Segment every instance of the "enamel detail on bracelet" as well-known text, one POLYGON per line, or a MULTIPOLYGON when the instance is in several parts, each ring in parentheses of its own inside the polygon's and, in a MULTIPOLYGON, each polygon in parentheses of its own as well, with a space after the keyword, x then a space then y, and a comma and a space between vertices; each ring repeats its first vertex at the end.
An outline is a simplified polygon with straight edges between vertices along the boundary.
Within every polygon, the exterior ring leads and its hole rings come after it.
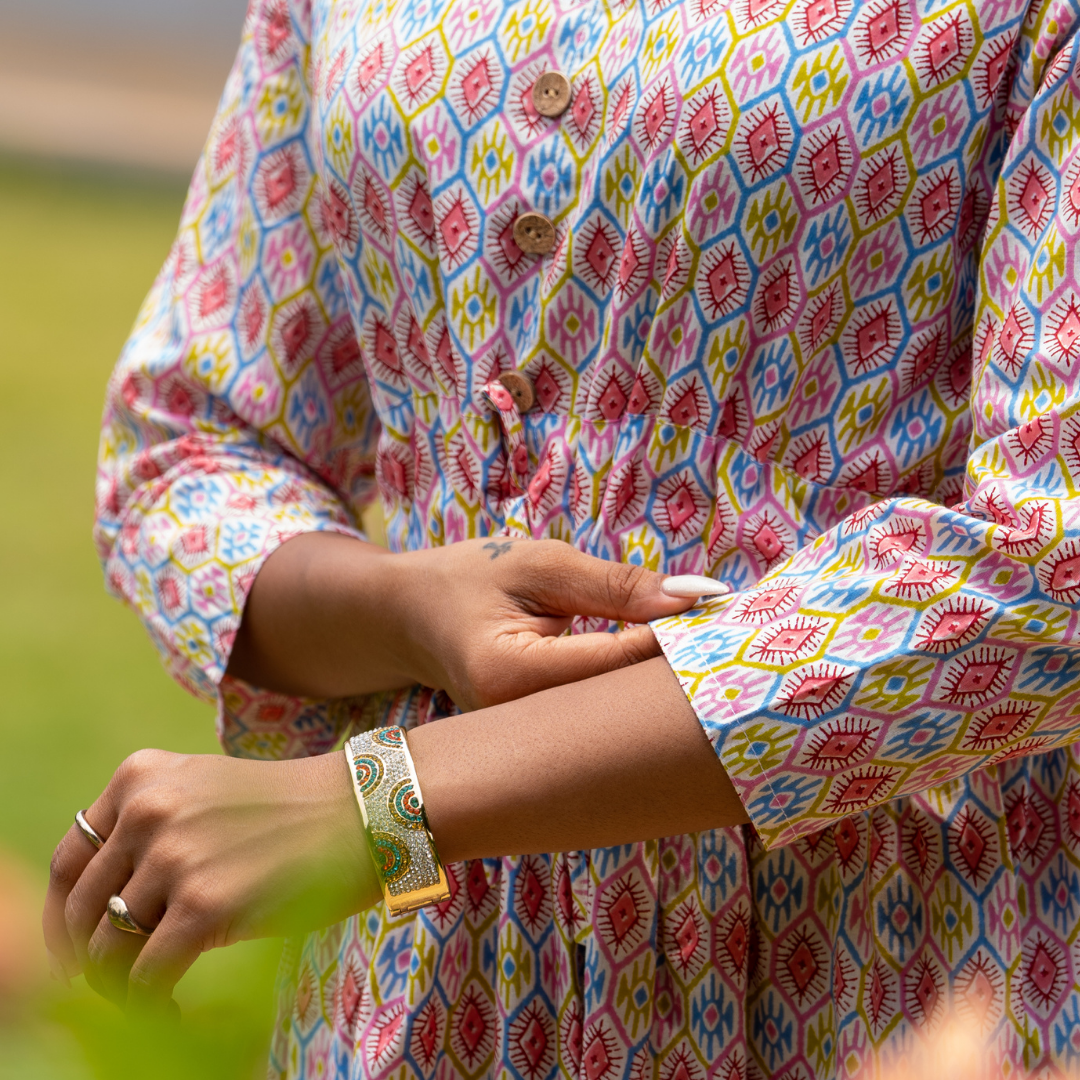
POLYGON ((428 827, 419 785, 402 727, 388 727, 358 735, 349 740, 345 750, 368 841, 382 886, 386 906, 393 915, 446 900, 450 895, 446 874, 428 827))

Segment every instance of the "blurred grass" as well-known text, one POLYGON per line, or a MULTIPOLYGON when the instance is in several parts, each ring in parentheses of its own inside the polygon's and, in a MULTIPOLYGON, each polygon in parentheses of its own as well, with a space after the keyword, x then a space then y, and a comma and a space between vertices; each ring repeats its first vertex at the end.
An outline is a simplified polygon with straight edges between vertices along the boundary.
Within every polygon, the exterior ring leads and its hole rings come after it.
MULTIPOLYGON (((28 868, 33 891, 42 897, 52 849, 79 809, 94 800, 123 756, 145 745, 187 752, 217 752, 212 712, 170 682, 138 620, 105 594, 90 537, 97 434, 106 380, 145 293, 167 252, 176 228, 185 189, 183 182, 89 170, 73 171, 38 163, 0 158, 0 601, 0 848, 28 868)), ((135 1030, 110 1006, 94 998, 79 978, 70 993, 48 983, 0 1012, 0 1080, 62 1080, 98 1077, 248 1077, 261 1074, 272 1017, 272 982, 279 946, 253 942, 202 957, 176 991, 185 1018, 179 1029, 135 1030)))

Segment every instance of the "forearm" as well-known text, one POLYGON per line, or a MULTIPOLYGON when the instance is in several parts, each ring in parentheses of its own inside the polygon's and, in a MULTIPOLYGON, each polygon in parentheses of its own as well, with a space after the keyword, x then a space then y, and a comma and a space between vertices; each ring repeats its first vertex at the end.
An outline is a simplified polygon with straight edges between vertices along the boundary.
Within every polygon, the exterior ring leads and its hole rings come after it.
POLYGON ((441 857, 448 862, 480 857, 594 848, 744 823, 749 820, 727 776, 669 665, 662 657, 470 714, 449 718, 410 731, 409 740, 432 831, 441 857))
MULTIPOLYGON (((329 924, 379 902, 379 884, 363 835, 347 764, 340 754, 276 763, 144 751, 128 759, 87 812, 88 821, 107 840, 99 852, 74 825, 55 854, 44 922, 48 947, 68 974, 85 969, 95 988, 121 1002, 161 1003, 199 952, 246 937, 296 932, 329 924), (135 917, 155 929, 140 953, 104 917, 108 898, 120 892, 135 917)), ((408 738, 437 846, 447 863, 475 857, 585 849, 743 823, 748 819, 666 660, 655 660, 413 730, 408 738)))
MULTIPOLYGON (((645 622, 687 609, 694 601, 683 593, 667 593, 664 575, 588 556, 553 540, 476 539, 396 555, 354 538, 320 533, 297 536, 271 554, 254 580, 227 671, 265 689, 307 697, 334 698, 395 689, 417 683, 446 691, 463 710, 493 705, 657 656, 660 647, 645 622), (631 623, 623 632, 562 636, 577 614, 631 623)), ((693 579, 693 588, 724 589, 709 579, 693 579)))
POLYGON ((290 540, 271 555, 254 581, 228 667, 229 673, 265 688, 307 697, 335 698, 404 687, 416 680, 401 661, 406 652, 389 614, 395 610, 394 585, 388 572, 390 561, 398 557, 375 545, 330 533, 311 533, 290 540))

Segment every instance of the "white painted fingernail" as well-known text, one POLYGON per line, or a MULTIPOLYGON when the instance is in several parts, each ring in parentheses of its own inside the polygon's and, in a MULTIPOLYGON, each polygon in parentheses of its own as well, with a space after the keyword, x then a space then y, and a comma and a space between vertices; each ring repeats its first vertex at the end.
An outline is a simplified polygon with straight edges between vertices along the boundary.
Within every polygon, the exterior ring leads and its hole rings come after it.
POLYGON ((725 595, 731 592, 730 587, 724 583, 705 575, 687 574, 689 575, 676 575, 665 578, 660 587, 662 592, 669 596, 683 598, 692 598, 702 596, 716 596, 725 595))

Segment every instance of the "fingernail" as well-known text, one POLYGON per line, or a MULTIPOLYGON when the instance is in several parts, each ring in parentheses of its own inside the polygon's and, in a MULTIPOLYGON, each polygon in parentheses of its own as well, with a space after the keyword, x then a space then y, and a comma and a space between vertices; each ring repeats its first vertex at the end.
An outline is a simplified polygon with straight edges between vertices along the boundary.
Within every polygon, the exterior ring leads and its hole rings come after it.
POLYGON ((46 950, 51 974, 56 981, 63 983, 65 987, 70 988, 70 980, 65 969, 57 956, 49 950, 46 950))
POLYGON ((660 587, 662 592, 669 596, 683 598, 693 598, 701 596, 716 596, 725 595, 731 592, 729 586, 724 583, 705 575, 688 574, 671 576, 664 579, 660 587))

